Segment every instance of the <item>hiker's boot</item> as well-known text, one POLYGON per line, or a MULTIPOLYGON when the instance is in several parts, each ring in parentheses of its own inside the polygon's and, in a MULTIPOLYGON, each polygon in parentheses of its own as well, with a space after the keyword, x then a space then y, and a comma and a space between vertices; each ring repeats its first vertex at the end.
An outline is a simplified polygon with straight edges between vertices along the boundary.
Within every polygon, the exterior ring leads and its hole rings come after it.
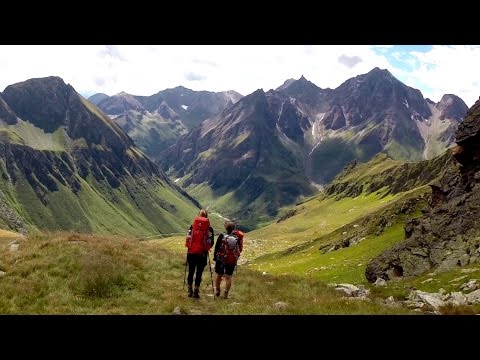
POLYGON ((192 297, 193 293, 193 290, 191 285, 188 285, 188 297, 192 297))
POLYGON ((223 297, 224 299, 228 299, 228 291, 225 291, 223 297))
POLYGON ((196 286, 193 292, 193 298, 200 298, 199 293, 199 288, 197 287, 196 286))

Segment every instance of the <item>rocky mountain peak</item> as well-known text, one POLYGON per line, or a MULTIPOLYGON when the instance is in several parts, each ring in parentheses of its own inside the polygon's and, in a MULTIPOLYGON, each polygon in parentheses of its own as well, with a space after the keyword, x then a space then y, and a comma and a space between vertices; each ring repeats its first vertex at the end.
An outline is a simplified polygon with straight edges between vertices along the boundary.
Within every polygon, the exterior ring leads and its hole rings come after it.
POLYGON ((301 77, 297 80, 290 79, 285 81, 283 85, 276 89, 282 91, 283 91, 290 95, 294 96, 296 95, 303 94, 303 95, 312 93, 317 93, 322 90, 316 85, 310 81, 305 78, 302 74, 301 77))
POLYGON ((101 109, 107 113, 116 115, 124 113, 129 110, 133 109, 139 111, 144 110, 144 107, 136 97, 123 91, 111 97, 108 97, 98 103, 98 105, 101 109))
POLYGON ((128 100, 129 101, 133 101, 137 102, 141 105, 135 97, 135 96, 132 95, 123 91, 119 92, 121 93, 116 94, 113 96, 112 97, 124 98, 128 100))
POLYGON ((296 81, 295 79, 291 78, 286 80, 285 81, 281 86, 280 86, 276 88, 277 91, 281 91, 286 89, 289 86, 296 81))
POLYGON ((97 105, 102 101, 108 98, 109 98, 109 96, 103 93, 97 93, 93 95, 89 97, 88 96, 88 100, 95 105, 97 105))
POLYGON ((244 99, 249 102, 254 102, 264 100, 266 101, 266 94, 262 88, 256 90, 249 95, 245 96, 244 99))
POLYGON ((133 145, 132 140, 109 118, 93 105, 77 93, 72 86, 68 85, 59 77, 50 76, 44 78, 32 79, 8 86, 2 95, 5 101, 13 112, 21 119, 30 123, 48 133, 53 133, 63 127, 71 139, 84 138, 87 144, 101 144, 106 148, 120 150, 133 145))
POLYGON ((37 78, 33 78, 25 81, 10 85, 4 90, 4 95, 9 94, 14 91, 35 91, 41 93, 41 95, 51 95, 56 96, 60 95, 69 90, 74 90, 71 86, 66 84, 63 79, 57 76, 47 76, 49 77, 37 78))
POLYGON ((250 94, 243 97, 233 105, 226 108, 223 112, 224 116, 227 116, 227 114, 236 113, 242 110, 246 110, 247 112, 256 111, 261 111, 268 107, 268 102, 267 95, 262 88, 256 90, 250 94))
POLYGON ((61 78, 54 76, 48 77, 30 79, 26 81, 10 85, 5 89, 2 95, 9 106, 19 117, 30 122, 48 132, 53 132, 64 123, 66 112, 69 106, 70 96, 78 96, 72 86, 66 84, 61 78))
POLYGON ((224 91, 223 93, 231 102, 231 104, 234 104, 244 96, 233 90, 227 90, 229 91, 224 91))
POLYGON ((368 74, 374 74, 386 76, 394 76, 386 69, 381 69, 378 67, 374 67, 368 74))
POLYGON ((369 88, 371 91, 374 87, 378 89, 389 87, 389 88, 395 85, 404 85, 387 70, 376 67, 367 73, 351 78, 347 80, 339 86, 336 90, 345 91, 351 91, 360 88, 369 88))
POLYGON ((364 80, 368 81, 377 82, 387 82, 392 83, 396 82, 400 83, 400 81, 393 76, 387 69, 381 69, 377 67, 376 67, 369 72, 365 74, 364 75, 364 80))
POLYGON ((434 106, 441 111, 443 118, 447 118, 454 119, 460 121, 465 115, 468 110, 468 106, 466 105, 464 101, 457 96, 452 94, 444 94, 440 102, 434 106))

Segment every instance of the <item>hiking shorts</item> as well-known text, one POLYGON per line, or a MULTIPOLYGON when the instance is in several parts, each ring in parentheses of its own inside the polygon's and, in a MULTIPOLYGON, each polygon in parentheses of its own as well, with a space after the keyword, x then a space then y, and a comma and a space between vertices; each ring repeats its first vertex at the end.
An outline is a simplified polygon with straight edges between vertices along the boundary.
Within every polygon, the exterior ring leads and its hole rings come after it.
POLYGON ((207 256, 202 254, 194 254, 188 253, 187 256, 187 260, 188 264, 195 267, 195 266, 202 267, 202 268, 206 266, 207 262, 207 256))
POLYGON ((224 264, 223 261, 216 261, 215 268, 215 272, 220 275, 224 275, 224 274, 228 275, 232 275, 235 269, 236 265, 237 264, 224 264))

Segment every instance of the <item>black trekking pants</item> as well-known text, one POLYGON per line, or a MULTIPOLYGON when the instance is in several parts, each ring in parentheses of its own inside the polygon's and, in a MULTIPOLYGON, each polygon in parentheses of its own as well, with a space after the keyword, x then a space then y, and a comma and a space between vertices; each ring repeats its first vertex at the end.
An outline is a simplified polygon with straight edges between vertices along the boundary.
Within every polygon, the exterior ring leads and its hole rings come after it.
POLYGON ((201 283, 203 270, 207 264, 207 254, 192 254, 188 253, 187 256, 187 262, 189 266, 188 273, 187 282, 190 287, 193 283, 194 272, 196 272, 195 281, 195 287, 199 287, 201 283))

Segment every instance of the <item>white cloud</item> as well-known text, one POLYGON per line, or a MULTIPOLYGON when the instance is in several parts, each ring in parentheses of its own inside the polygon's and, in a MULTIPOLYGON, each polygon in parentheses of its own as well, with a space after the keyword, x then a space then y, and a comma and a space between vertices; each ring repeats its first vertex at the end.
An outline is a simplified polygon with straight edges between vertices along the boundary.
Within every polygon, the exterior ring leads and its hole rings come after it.
POLYGON ((246 95, 260 88, 267 90, 280 86, 286 79, 293 78, 297 79, 302 75, 322 88, 335 88, 349 78, 368 72, 374 67, 387 68, 393 75, 403 79, 410 79, 408 85, 418 88, 427 96, 437 102, 444 93, 453 93, 461 97, 470 107, 480 94, 477 90, 480 74, 477 69, 480 58, 480 49, 472 47, 434 47, 429 53, 411 53, 420 64, 413 72, 408 73, 389 64, 385 54, 391 50, 388 45, 373 46, 293 45, 238 45, 218 46, 204 45, 186 46, 182 45, 154 46, 133 45, 103 46, 97 45, 45 46, 11 46, 0 46, 0 90, 11 84, 32 78, 54 75, 59 76, 81 93, 101 92, 111 95, 124 91, 136 95, 151 95, 161 90, 182 85, 195 90, 223 91, 232 89, 246 95), (351 68, 338 63, 341 56, 363 60, 351 68))
POLYGON ((207 78, 201 74, 190 72, 189 72, 184 75, 186 80, 189 81, 199 81, 204 80, 207 78))
POLYGON ((416 52, 411 53, 417 60, 417 67, 408 74, 409 78, 418 83, 423 85, 429 89, 420 89, 424 95, 437 103, 445 93, 454 94, 462 98, 469 107, 473 105, 480 95, 480 73, 478 69, 480 62, 480 46, 465 46, 433 46, 432 50, 426 53, 416 52))
POLYGON ((356 56, 350 56, 343 54, 338 58, 338 62, 350 68, 352 68, 362 61, 362 60, 360 57, 356 56))

